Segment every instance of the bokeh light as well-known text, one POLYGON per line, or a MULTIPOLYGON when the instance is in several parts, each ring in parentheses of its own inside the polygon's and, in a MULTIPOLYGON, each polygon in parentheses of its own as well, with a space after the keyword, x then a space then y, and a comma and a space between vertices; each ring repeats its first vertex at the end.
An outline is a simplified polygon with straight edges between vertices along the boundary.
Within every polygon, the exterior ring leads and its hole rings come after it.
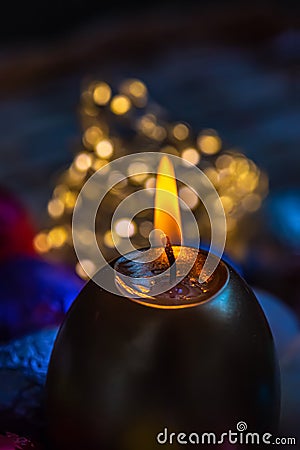
POLYGON ((153 188, 154 189, 156 185, 156 177, 152 176, 154 177, 149 177, 146 181, 144 185, 147 190, 147 194, 151 195, 155 195, 154 194, 153 188))
POLYGON ((39 232, 35 237, 33 242, 35 250, 39 253, 47 253, 50 249, 49 240, 48 242, 48 237, 47 233, 43 232, 39 232))
MULTIPOLYGON (((196 208, 199 202, 199 199, 196 193, 188 187, 187 186, 183 186, 185 187, 180 188, 179 192, 179 196, 186 204, 192 210, 196 208)), ((184 208, 184 205, 181 206, 184 208)))
POLYGON ((138 127, 145 135, 150 136, 152 132, 156 125, 156 117, 152 114, 147 114, 137 121, 138 127))
POLYGON ((147 177, 148 168, 146 164, 137 161, 137 162, 130 164, 127 171, 128 176, 135 182, 140 183, 142 183, 147 177), (142 172, 146 172, 147 173, 142 173, 142 172))
POLYGON ((95 126, 90 126, 92 127, 87 128, 83 135, 83 141, 84 145, 88 148, 93 149, 98 142, 103 138, 103 132, 99 127, 95 126))
POLYGON ((92 167, 94 171, 97 171, 104 168, 108 163, 109 161, 103 159, 95 158, 92 164, 92 167))
POLYGON ((111 97, 111 90, 110 86, 106 83, 105 82, 101 82, 97 84, 96 85, 93 92, 93 98, 94 102, 98 105, 106 105, 109 101, 111 97))
POLYGON ((89 154, 85 153, 80 153, 80 154, 76 156, 74 163, 76 169, 82 172, 84 172, 88 170, 91 167, 92 163, 92 158, 89 154))
POLYGON ((64 245, 67 240, 68 236, 68 234, 64 226, 57 226, 50 230, 47 238, 49 246, 54 248, 58 248, 64 245))
MULTIPOLYGON (((73 211, 80 189, 92 173, 101 169, 100 176, 106 174, 108 186, 114 186, 108 193, 96 222, 96 234, 98 242, 102 243, 108 258, 115 256, 113 237, 117 243, 123 238, 133 237, 134 246, 143 245, 153 227, 152 214, 149 210, 139 214, 136 223, 124 218, 115 223, 114 229, 110 230, 110 222, 113 211, 120 201, 138 189, 145 188, 147 193, 153 197, 156 183, 156 176, 148 173, 134 175, 135 172, 148 172, 148 167, 137 160, 126 172, 111 170, 108 164, 109 160, 132 153, 143 151, 157 151, 183 157, 182 170, 189 170, 190 164, 198 165, 208 177, 218 191, 226 214, 228 237, 227 243, 229 247, 238 234, 240 221, 246 216, 257 211, 268 192, 268 177, 248 158, 242 152, 235 149, 225 149, 217 132, 212 129, 206 129, 197 134, 188 123, 181 121, 174 123, 169 121, 164 110, 150 99, 147 87, 141 80, 130 78, 120 83, 119 88, 113 88, 104 81, 93 81, 82 90, 80 110, 83 131, 82 136, 83 148, 79 147, 73 161, 60 177, 48 204, 48 213, 50 220, 50 229, 41 231, 34 239, 34 247, 38 253, 51 252, 51 258, 61 252, 69 262, 74 256, 70 227, 73 211), (121 181, 124 176, 129 177, 121 181)), ((201 205, 197 195, 186 186, 179 185, 179 196, 194 212, 199 225, 206 227, 201 205)), ((84 192, 88 199, 97 199, 99 192, 95 182, 84 192)), ((87 234, 81 236, 83 245, 89 245, 91 236, 87 234)), ((84 272, 79 266, 75 269, 84 278, 84 272)))
POLYGON ((180 141, 182 141, 188 138, 189 134, 189 129, 186 124, 181 123, 179 123, 175 125, 173 129, 173 134, 176 139, 180 141))
POLYGON ((136 226, 134 222, 127 218, 123 218, 116 221, 114 229, 118 236, 122 238, 129 238, 133 236, 135 234, 136 230, 136 226))
POLYGON ((220 177, 218 172, 215 168, 211 167, 209 167, 204 170, 205 175, 209 178, 209 179, 216 187, 219 185, 220 181, 220 177))
POLYGON ((181 155, 184 161, 186 161, 189 163, 196 165, 199 163, 200 159, 200 155, 198 151, 196 149, 192 148, 187 148, 183 150, 181 155))
POLYGON ((86 170, 82 171, 78 170, 75 164, 75 160, 74 162, 70 167, 67 172, 66 175, 64 182, 65 182, 71 186, 78 186, 82 183, 85 178, 86 174, 86 170))
POLYGON ((228 213, 233 209, 234 205, 233 199, 229 196, 223 195, 219 197, 222 203, 225 213, 228 213))
POLYGON ((96 267, 92 260, 87 259, 82 261, 83 266, 78 262, 75 269, 78 276, 85 280, 89 279, 89 275, 86 272, 93 274, 96 272, 96 267), (83 265, 87 271, 84 270, 83 265))
POLYGON ((221 149, 222 145, 222 142, 220 138, 214 130, 206 130, 202 132, 201 132, 198 137, 197 142, 199 148, 204 154, 211 155, 218 153, 221 149))
POLYGON ((114 233, 114 236, 110 230, 109 230, 105 232, 103 242, 104 240, 104 244, 109 248, 113 248, 117 245, 119 244, 120 240, 119 236, 114 233))
POLYGON ((105 139, 98 142, 95 149, 97 155, 101 158, 109 158, 112 156, 114 148, 112 142, 109 140, 105 139))
POLYGON ((128 89, 130 94, 135 97, 138 98, 144 98, 147 94, 147 89, 144 83, 139 80, 130 80, 128 89))
POLYGON ((124 95, 125 94, 131 98, 135 106, 141 108, 145 106, 147 102, 148 92, 146 85, 141 81, 137 79, 128 79, 123 82, 120 87, 120 93, 121 91, 124 95))
POLYGON ((162 141, 167 137, 167 133, 164 127, 160 126, 155 126, 152 130, 150 134, 149 135, 151 138, 157 141, 162 141))
POLYGON ((68 190, 61 195, 61 198, 63 202, 66 209, 73 209, 76 203, 77 195, 76 193, 68 190))
POLYGON ((130 110, 131 106, 131 102, 129 98, 127 96, 123 95, 116 95, 112 100, 110 106, 113 113, 117 115, 123 115, 127 113, 130 110))
POLYGON ((65 207, 63 202, 58 198, 57 198, 50 200, 48 204, 48 211, 49 215, 53 218, 58 218, 62 216, 64 212, 65 207))
POLYGON ((221 154, 217 159, 215 164, 217 169, 222 170, 222 169, 226 169, 232 165, 233 162, 234 164, 234 160, 232 156, 228 154, 221 154))

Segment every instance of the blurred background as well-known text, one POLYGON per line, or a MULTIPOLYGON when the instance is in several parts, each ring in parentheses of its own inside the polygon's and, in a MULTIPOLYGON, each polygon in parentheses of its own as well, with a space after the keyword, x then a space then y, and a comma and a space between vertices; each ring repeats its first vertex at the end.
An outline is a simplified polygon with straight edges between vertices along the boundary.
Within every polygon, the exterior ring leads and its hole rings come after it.
MULTIPOLYGON (((1 26, 0 61, 0 341, 0 386, 6 386, 0 396, 1 432, 14 431, 35 438, 41 426, 37 419, 48 360, 57 327, 84 282, 85 274, 77 264, 70 235, 70 222, 77 193, 92 173, 108 161, 125 154, 147 150, 165 151, 182 157, 198 165, 211 179, 221 196, 228 220, 228 236, 226 256, 254 288, 269 319, 278 350, 282 372, 283 394, 282 431, 296 435, 300 406, 300 340, 299 334, 300 256, 300 125, 299 70, 300 48, 299 11, 293 2, 238 2, 156 1, 143 5, 132 1, 97 3, 79 0, 42 3, 30 0, 21 4, 7 3, 1 26)), ((129 178, 128 184, 115 189, 98 224, 99 242, 108 258, 115 256, 109 226, 112 209, 120 198, 143 186, 150 187, 153 180, 129 178)), ((131 237, 137 246, 145 245, 151 224, 151 213, 136 218, 131 237)), ((181 188, 181 195, 194 211, 207 236, 201 207, 189 192, 181 188)))

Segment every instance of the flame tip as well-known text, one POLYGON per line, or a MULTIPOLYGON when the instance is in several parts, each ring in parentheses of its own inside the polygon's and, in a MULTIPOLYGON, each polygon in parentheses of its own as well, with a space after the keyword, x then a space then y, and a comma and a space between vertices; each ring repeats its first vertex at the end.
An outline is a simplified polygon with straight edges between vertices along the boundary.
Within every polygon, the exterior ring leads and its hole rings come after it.
MULTIPOLYGON (((178 197, 177 187, 174 168, 172 163, 167 155, 163 155, 159 163, 157 174, 155 203, 154 224, 154 228, 162 230, 165 235, 169 237, 170 241, 173 245, 181 243, 181 221, 178 197)), ((156 244, 161 245, 161 242, 156 244)))

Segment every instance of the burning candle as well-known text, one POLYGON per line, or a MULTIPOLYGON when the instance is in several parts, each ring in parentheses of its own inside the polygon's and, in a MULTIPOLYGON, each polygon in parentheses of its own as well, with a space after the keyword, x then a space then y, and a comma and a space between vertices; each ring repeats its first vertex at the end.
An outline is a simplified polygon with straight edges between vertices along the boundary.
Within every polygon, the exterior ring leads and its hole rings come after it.
POLYGON ((271 333, 264 315, 252 291, 241 277, 224 261, 217 261, 213 274, 205 271, 206 251, 181 246, 181 223, 174 170, 169 160, 163 157, 160 163, 156 194, 154 219, 156 232, 154 237, 155 245, 149 249, 129 253, 112 262, 113 272, 105 266, 97 276, 118 287, 119 296, 100 288, 92 279, 84 288, 70 310, 56 340, 49 368, 47 383, 47 411, 49 439, 58 450, 81 449, 131 450, 143 448, 161 448, 156 436, 167 428, 172 433, 210 432, 221 433, 236 429, 236 424, 242 420, 256 433, 274 432, 277 426, 279 411, 279 392, 277 362, 271 333))
POLYGON ((137 251, 118 259, 114 266, 116 273, 115 282, 122 294, 142 304, 160 308, 182 308, 203 302, 213 296, 225 285, 228 275, 227 270, 224 264, 220 264, 215 272, 206 282, 200 283, 199 279, 206 257, 198 249, 180 246, 181 240, 181 220, 176 181, 173 167, 169 159, 164 155, 159 165, 156 187, 154 218, 154 247, 145 253, 137 251), (154 275, 162 275, 153 281, 154 275), (191 268, 188 272, 185 268, 191 268))

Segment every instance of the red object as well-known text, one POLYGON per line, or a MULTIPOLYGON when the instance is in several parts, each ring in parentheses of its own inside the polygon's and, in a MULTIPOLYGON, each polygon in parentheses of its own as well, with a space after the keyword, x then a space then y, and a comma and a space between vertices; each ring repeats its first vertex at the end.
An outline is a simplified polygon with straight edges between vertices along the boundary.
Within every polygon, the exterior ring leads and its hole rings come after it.
POLYGON ((38 447, 37 447, 30 441, 27 438, 21 437, 15 434, 10 433, 6 433, 6 435, 0 435, 0 450, 38 450, 38 447))
POLYGON ((33 240, 35 233, 35 231, 29 215, 23 206, 15 196, 1 188, 0 191, 0 260, 17 255, 30 255, 34 254, 33 245, 33 240))

